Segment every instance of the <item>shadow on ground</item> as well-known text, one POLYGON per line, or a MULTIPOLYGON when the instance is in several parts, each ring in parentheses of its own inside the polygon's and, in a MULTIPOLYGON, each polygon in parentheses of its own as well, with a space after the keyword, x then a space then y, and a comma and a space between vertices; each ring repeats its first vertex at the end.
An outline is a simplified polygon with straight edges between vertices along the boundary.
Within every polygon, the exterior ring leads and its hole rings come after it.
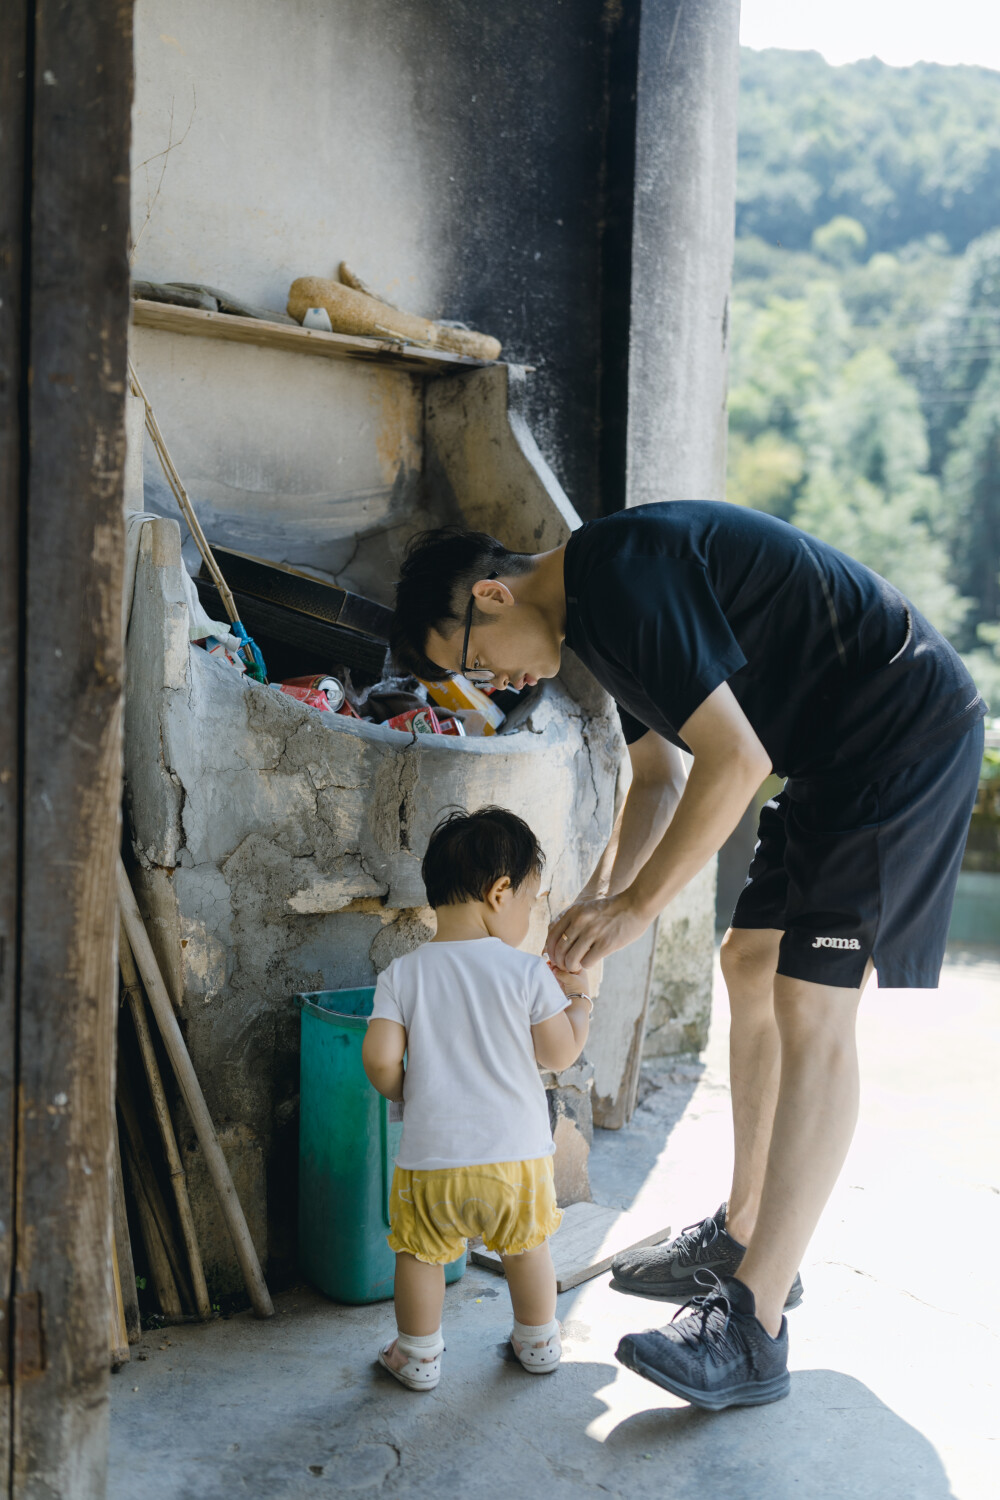
POLYGON ((589 1162, 590 1181, 595 1200, 607 1206, 628 1208, 666 1150, 671 1133, 682 1120, 705 1075, 705 1065, 695 1057, 671 1057, 646 1060, 641 1069, 636 1113, 624 1131, 595 1129, 593 1147, 589 1162))
POLYGON ((303 1500, 329 1493, 486 1500, 501 1492, 551 1500, 610 1495, 620 1500, 702 1500, 713 1494, 729 1500, 893 1500, 954 1500, 945 1473, 932 1445, 856 1379, 827 1370, 798 1371, 789 1399, 768 1407, 708 1414, 649 1388, 651 1404, 614 1421, 613 1408, 621 1401, 645 1401, 647 1388, 634 1376, 607 1362, 567 1363, 553 1379, 533 1380, 494 1357, 475 1366, 467 1348, 435 1393, 424 1396, 403 1391, 378 1369, 341 1371, 341 1388, 329 1389, 330 1365, 294 1408, 257 1406, 251 1421, 226 1422, 224 1390, 200 1442, 185 1433, 183 1459, 149 1450, 131 1476, 132 1494, 168 1494, 182 1500, 265 1500, 303 1500), (170 1488, 161 1489, 155 1474, 161 1463, 171 1471, 170 1488))
MULTIPOLYGON (((684 1405, 666 1409, 658 1406, 629 1415, 606 1437, 605 1446, 625 1470, 642 1460, 658 1473, 660 1486, 669 1473, 668 1490, 672 1500, 701 1500, 713 1494, 729 1500, 781 1500, 793 1496, 821 1500, 953 1500, 953 1493, 940 1459, 930 1442, 877 1398, 867 1386, 852 1377, 827 1370, 796 1370, 789 1398, 766 1408, 743 1408, 715 1414, 684 1405)), ((647 1488, 622 1487, 622 1496, 645 1495, 647 1488)))

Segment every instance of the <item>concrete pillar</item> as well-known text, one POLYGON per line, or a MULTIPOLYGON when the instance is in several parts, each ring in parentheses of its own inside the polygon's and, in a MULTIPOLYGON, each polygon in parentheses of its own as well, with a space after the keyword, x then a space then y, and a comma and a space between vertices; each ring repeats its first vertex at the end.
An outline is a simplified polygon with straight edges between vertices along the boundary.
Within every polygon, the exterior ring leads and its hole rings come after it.
POLYGON ((648 0, 641 8, 637 97, 635 188, 631 267, 631 319, 627 464, 627 505, 637 505, 665 499, 724 499, 729 296, 733 249, 737 127, 739 0, 648 0))
MULTIPOLYGON (((725 499, 729 299, 734 239, 740 0, 644 0, 639 28, 628 397, 626 503, 630 506, 675 499, 725 499)), ((661 916, 647 1012, 645 1054, 659 1055, 698 1050, 705 1045, 712 986, 715 861, 661 916)))

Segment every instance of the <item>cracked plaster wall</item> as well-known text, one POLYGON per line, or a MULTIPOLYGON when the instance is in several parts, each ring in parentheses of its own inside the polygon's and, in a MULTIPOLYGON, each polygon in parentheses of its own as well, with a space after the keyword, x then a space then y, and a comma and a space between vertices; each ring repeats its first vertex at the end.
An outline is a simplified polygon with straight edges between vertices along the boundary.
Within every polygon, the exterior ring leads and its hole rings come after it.
MULTIPOLYGON (((609 832, 621 740, 601 694, 584 706, 557 680, 523 730, 511 737, 464 741, 421 739, 344 719, 330 729, 318 713, 188 648, 180 569, 180 534, 175 522, 160 519, 143 527, 128 648, 126 773, 138 892, 212 1114, 249 1200, 248 1213, 260 1246, 280 1278, 293 1266, 299 1019, 290 998, 299 991, 369 985, 392 958, 424 941, 433 929, 419 874, 421 850, 445 807, 501 802, 528 818, 545 848, 551 911, 561 909, 577 893, 609 832)), ((207 1265, 214 1291, 235 1290, 240 1283, 224 1231, 202 1181, 196 1147, 184 1141, 205 1229, 207 1265)), ((540 949, 545 913, 527 943, 540 949)))
POLYGON ((650 1057, 699 1052, 707 1045, 712 998, 715 914, 716 862, 712 859, 672 902, 660 916, 647 1014, 643 1056, 650 1057))
MULTIPOLYGON (((129 348, 168 445, 210 543, 306 569, 388 604, 401 550, 411 532, 446 518, 427 507, 423 473, 423 392, 421 380, 404 372, 374 365, 350 364, 136 327, 129 348)), ((181 520, 151 443, 146 445, 143 466, 144 509, 181 520)), ((182 521, 185 561, 194 572, 201 561, 182 521)))

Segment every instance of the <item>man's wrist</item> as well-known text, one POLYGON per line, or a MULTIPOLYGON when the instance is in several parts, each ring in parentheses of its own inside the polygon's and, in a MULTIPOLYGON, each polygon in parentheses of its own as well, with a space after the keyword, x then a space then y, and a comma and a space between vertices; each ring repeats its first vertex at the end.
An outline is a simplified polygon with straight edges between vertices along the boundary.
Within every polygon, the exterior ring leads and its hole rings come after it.
POLYGON ((622 909, 640 920, 647 926, 659 915, 664 903, 649 899, 637 883, 633 883, 613 899, 621 903, 622 909))

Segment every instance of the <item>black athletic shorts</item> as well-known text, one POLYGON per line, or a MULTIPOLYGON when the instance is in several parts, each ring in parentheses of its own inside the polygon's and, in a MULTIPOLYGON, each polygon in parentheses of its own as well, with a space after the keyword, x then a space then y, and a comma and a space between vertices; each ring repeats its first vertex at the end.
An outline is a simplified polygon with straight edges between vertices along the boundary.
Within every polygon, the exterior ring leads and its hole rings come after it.
POLYGON ((830 986, 857 988, 869 959, 873 957, 880 987, 935 988, 939 980, 956 887, 982 764, 984 729, 981 720, 957 740, 934 750, 922 761, 869 784, 835 788, 789 780, 780 794, 762 808, 755 853, 730 925, 739 929, 782 929, 777 973, 830 986))

